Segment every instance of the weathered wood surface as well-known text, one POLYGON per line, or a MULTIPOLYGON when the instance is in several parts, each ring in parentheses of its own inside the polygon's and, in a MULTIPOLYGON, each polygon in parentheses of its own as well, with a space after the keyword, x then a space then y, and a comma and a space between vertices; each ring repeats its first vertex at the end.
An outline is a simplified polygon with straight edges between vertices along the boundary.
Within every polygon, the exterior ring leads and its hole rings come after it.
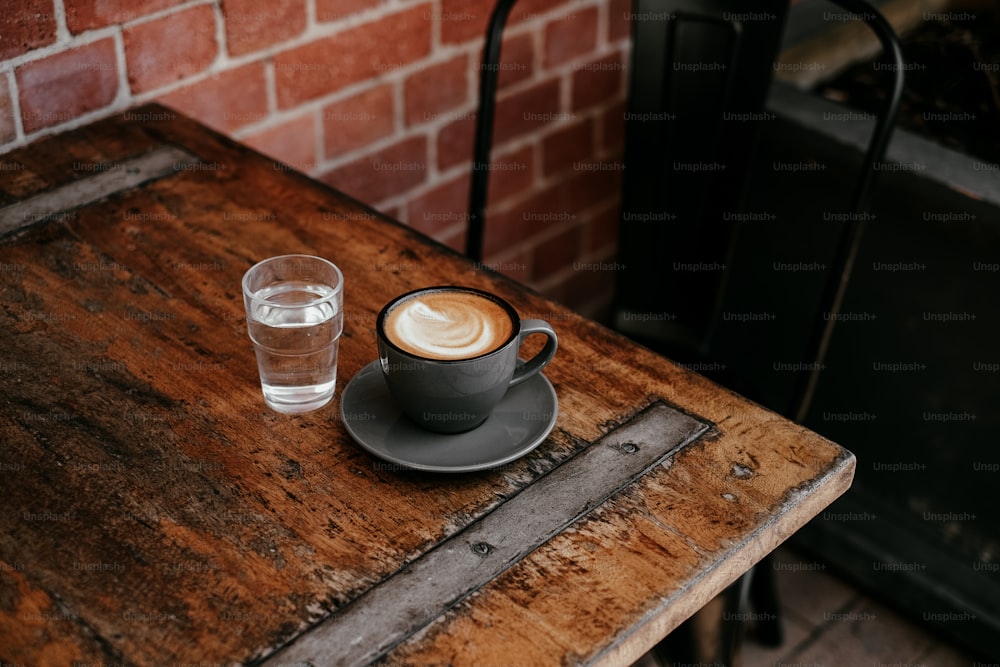
MULTIPOLYGON (((652 405, 670 405, 712 427, 472 594, 390 649, 383 664, 628 664, 844 491, 853 477, 854 458, 835 445, 426 240, 337 194, 159 107, 147 107, 0 157, 0 206, 16 205, 164 146, 178 146, 201 162, 72 210, 0 239, 0 662, 30 665, 89 663, 154 664, 283 661, 276 648, 328 632, 351 604, 379 585, 407 576, 418 560, 652 405), (527 317, 549 319, 560 334, 560 351, 546 371, 561 402, 556 430, 535 452, 498 470, 454 476, 404 472, 374 459, 350 441, 336 411, 343 385, 376 355, 374 320, 381 305, 403 291, 445 281, 495 290, 527 317), (263 405, 253 353, 243 323, 239 278, 259 258, 289 252, 315 253, 336 262, 345 273, 345 326, 334 404, 299 418, 276 415, 263 405)), ((319 664, 339 664, 340 647, 331 645, 319 664)))
POLYGON ((365 594, 338 615, 335 622, 323 624, 274 658, 270 664, 322 664, 336 659, 348 664, 367 664, 407 638, 414 628, 422 628, 451 606, 475 592, 637 479, 652 467, 708 429, 709 425, 657 403, 631 422, 615 430, 464 529, 461 533, 443 542, 409 566, 405 577, 394 577, 365 594))

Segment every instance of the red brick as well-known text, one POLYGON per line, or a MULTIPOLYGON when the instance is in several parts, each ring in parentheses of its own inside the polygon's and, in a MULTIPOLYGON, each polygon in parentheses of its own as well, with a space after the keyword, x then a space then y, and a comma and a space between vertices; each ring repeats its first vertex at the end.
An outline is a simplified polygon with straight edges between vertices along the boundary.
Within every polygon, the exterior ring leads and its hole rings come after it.
MULTIPOLYGON (((496 0, 442 0, 440 14, 434 17, 440 21, 442 42, 446 44, 455 44, 475 40, 485 40, 486 29, 496 0)), ((565 4, 565 0, 558 2, 551 0, 520 0, 513 8, 506 23, 507 26, 512 26, 552 12, 565 4)))
MULTIPOLYGON (((614 288, 615 275, 613 271, 577 271, 571 273, 563 280, 545 290, 545 296, 580 311, 593 309, 595 305, 601 308, 606 308, 612 297, 614 288)), ((598 313, 594 313, 593 317, 603 317, 598 313)))
MULTIPOLYGON (((505 141, 517 136, 531 132, 563 117, 558 111, 559 103, 559 81, 550 80, 513 95, 503 96, 497 101, 494 122, 494 150, 505 141)), ((475 114, 464 114, 439 130, 437 146, 438 166, 443 170, 465 162, 471 162, 473 154, 473 139, 475 131, 475 114)))
POLYGON ((613 42, 630 37, 632 28, 631 18, 633 13, 633 0, 610 0, 608 7, 608 27, 607 38, 609 42, 613 42))
POLYGON ((554 226, 575 223, 579 217, 576 212, 579 207, 574 207, 568 197, 569 192, 564 184, 556 183, 530 197, 520 205, 521 210, 520 214, 527 224, 528 232, 525 237, 542 233, 554 226))
POLYGON ((557 188, 551 187, 533 194, 521 204, 501 213, 488 209, 485 217, 484 240, 484 256, 490 256, 499 253, 530 240, 530 237, 545 230, 554 219, 559 221, 575 219, 558 204, 560 194, 557 188))
POLYGON ((91 29, 134 21, 158 11, 181 4, 186 0, 64 0, 66 19, 69 30, 75 34, 91 29))
POLYGON ((624 146, 625 134, 625 121, 626 105, 624 100, 607 109, 601 116, 600 121, 601 132, 600 149, 607 152, 621 152, 624 146))
POLYGON ((371 79, 415 61, 429 53, 431 44, 431 22, 425 17, 431 5, 421 5, 344 31, 327 38, 277 54, 274 59, 275 67, 275 82, 279 107, 288 108, 330 93, 352 84, 371 79))
POLYGON ((387 217, 397 221, 401 220, 402 208, 401 206, 397 205, 393 206, 386 207, 378 212, 387 217))
POLYGON ((207 69, 215 60, 219 50, 215 37, 216 28, 214 11, 209 5, 202 5, 128 28, 123 31, 123 38, 129 84, 133 92, 142 92, 161 87, 192 76, 207 69))
POLYGON ((540 280, 552 275, 561 270, 572 267, 573 263, 579 259, 582 245, 583 232, 580 225, 574 225, 536 246, 532 254, 533 279, 540 280))
POLYGON ((566 4, 567 0, 520 0, 516 4, 511 13, 510 22, 512 24, 535 19, 541 15, 550 13, 559 10, 562 5, 566 4))
POLYGON ((528 237, 533 223, 525 219, 521 208, 517 207, 500 213, 488 210, 485 216, 484 228, 483 253, 486 257, 505 252, 517 245, 528 237))
POLYGON ((434 236, 458 226, 466 227, 468 220, 468 207, 470 178, 467 173, 438 186, 409 202, 407 209, 407 221, 410 226, 430 236, 434 236))
POLYGON ((486 262, 487 267, 511 278, 516 281, 525 283, 531 280, 531 255, 527 252, 520 252, 511 257, 507 257, 486 262))
POLYGON ((575 111, 619 99, 624 95, 625 68, 622 53, 615 53, 597 60, 589 62, 579 67, 572 75, 572 95, 571 108, 575 111))
POLYGON ((487 254, 500 250, 517 241, 523 241, 556 225, 572 223, 582 224, 584 220, 581 213, 603 202, 607 204, 617 197, 620 189, 620 171, 601 172, 578 171, 553 185, 531 196, 514 211, 503 215, 503 228, 486 233, 487 254))
MULTIPOLYGON (((484 40, 487 25, 496 0, 441 0, 441 14, 434 16, 440 21, 442 42, 446 44, 455 44, 475 40, 484 40)), ((540 15, 549 13, 566 4, 565 0, 559 2, 552 0, 519 0, 512 9, 506 24, 510 26, 537 18, 540 15)))
POLYGON ((473 138, 475 130, 475 115, 470 113, 462 115, 440 129, 437 139, 437 148, 438 168, 442 170, 467 162, 471 162, 473 157, 473 138))
POLYGON ((444 112, 466 104, 470 99, 468 56, 462 55, 440 64, 430 65, 409 76, 404 83, 405 115, 407 125, 416 125, 439 118, 444 112))
POLYGON ((511 196, 523 193, 531 189, 534 181, 534 150, 532 146, 528 146, 511 153, 498 155, 494 152, 490 170, 488 201, 490 205, 498 203, 511 196))
POLYGON ((227 52, 232 55, 241 55, 260 50, 272 45, 295 37, 303 33, 307 27, 306 6, 305 0, 223 0, 222 6, 225 25, 227 52))
MULTIPOLYGON (((500 68, 498 82, 498 89, 503 89, 518 82, 529 79, 534 75, 534 40, 532 35, 529 33, 516 36, 502 42, 500 68)), ((477 64, 477 92, 479 69, 477 64)), ((476 62, 480 63, 481 55, 476 62)))
POLYGON ((464 254, 465 250, 467 231, 464 227, 450 232, 444 232, 432 238, 459 253, 464 254))
POLYGON ((268 114, 264 65, 258 61, 238 68, 221 72, 197 83, 186 86, 159 97, 159 101, 184 113, 219 131, 228 132, 265 119, 268 114))
POLYGON ((514 137, 537 130, 551 123, 561 119, 563 115, 559 113, 559 80, 552 79, 536 85, 524 91, 498 99, 496 106, 494 137, 495 144, 499 144, 514 137))
POLYGON ((316 9, 317 21, 326 22, 341 20, 351 15, 362 11, 376 8, 383 5, 387 4, 387 0, 316 0, 316 9))
POLYGON ((388 147, 344 165, 322 176, 321 180, 371 206, 394 196, 401 195, 425 182, 427 175, 427 140, 423 135, 404 139, 388 147))
POLYGON ((242 137, 241 141, 267 155, 299 171, 308 172, 316 165, 316 136, 315 119, 313 113, 307 113, 277 125, 242 137))
POLYGON ((390 136, 394 131, 394 97, 391 85, 383 85, 325 107, 322 116, 324 132, 324 152, 326 157, 332 158, 366 146, 382 138, 390 136))
POLYGON ((5 76, 0 83, 0 144, 6 144, 16 139, 16 128, 14 120, 14 116, 13 103, 5 76))
MULTIPOLYGON (((616 201, 602 210, 596 212, 586 224, 587 229, 585 247, 587 253, 612 250, 617 247, 620 212, 620 202, 616 201)), ((608 251, 609 255, 614 253, 608 251)))
POLYGON ((108 38, 90 44, 56 54, 21 66, 15 72, 20 97, 22 121, 25 133, 30 133, 43 128, 66 122, 83 114, 107 106, 115 100, 118 90, 118 77, 114 41, 108 38))
POLYGON ((512 254, 509 250, 485 258, 481 264, 482 268, 494 271, 507 276, 519 282, 526 283, 531 280, 531 253, 527 251, 518 251, 512 254))
POLYGON ((569 169, 577 162, 589 160, 594 154, 593 126, 590 120, 583 120, 555 132, 545 137, 542 142, 544 172, 546 176, 569 169))
POLYGON ((593 51, 597 43, 598 12, 596 6, 589 9, 575 11, 548 23, 545 27, 544 39, 545 47, 544 61, 546 67, 558 66, 593 51))
POLYGON ((444 44, 454 44, 484 38, 487 23, 494 4, 493 0, 441 0, 441 13, 434 18, 440 22, 441 39, 444 44))
POLYGON ((621 187, 622 169, 609 169, 608 170, 576 171, 572 177, 558 184, 559 193, 556 202, 575 215, 605 200, 618 196, 621 187))
POLYGON ((53 9, 53 0, 8 0, 0 18, 0 60, 12 58, 28 52, 33 49, 56 42, 56 22, 53 9))

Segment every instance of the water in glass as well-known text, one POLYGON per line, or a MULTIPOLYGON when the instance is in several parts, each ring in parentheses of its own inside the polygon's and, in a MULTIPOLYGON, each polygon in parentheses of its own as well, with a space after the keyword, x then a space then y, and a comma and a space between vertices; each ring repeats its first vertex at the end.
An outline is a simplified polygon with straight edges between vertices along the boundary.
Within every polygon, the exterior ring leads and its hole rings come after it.
POLYGON ((274 409, 281 412, 304 412, 323 406, 332 398, 335 389, 338 348, 343 325, 342 310, 336 300, 322 301, 335 290, 331 286, 295 281, 289 281, 266 287, 256 292, 252 310, 247 322, 250 336, 254 342, 265 400, 274 409))

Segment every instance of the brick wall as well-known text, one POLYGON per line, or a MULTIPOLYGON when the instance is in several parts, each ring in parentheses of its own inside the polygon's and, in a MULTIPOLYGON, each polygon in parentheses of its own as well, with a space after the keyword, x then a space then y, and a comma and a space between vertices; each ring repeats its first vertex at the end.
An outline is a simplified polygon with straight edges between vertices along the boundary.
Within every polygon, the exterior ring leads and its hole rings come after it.
MULTIPOLYGON (((458 249, 463 249, 482 35, 494 0, 7 0, 0 22, 0 152, 147 101, 163 102, 343 191, 458 249)), ((615 254, 630 4, 628 0, 519 0, 505 30, 486 233, 486 264, 588 313, 595 313, 609 298, 613 275, 599 268, 615 254)))

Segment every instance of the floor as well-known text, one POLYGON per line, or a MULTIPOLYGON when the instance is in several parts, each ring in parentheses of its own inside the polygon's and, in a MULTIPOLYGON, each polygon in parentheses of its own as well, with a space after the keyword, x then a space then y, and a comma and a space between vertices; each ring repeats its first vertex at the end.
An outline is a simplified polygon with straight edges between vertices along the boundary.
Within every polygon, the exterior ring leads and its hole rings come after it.
MULTIPOLYGON (((744 642, 740 667, 896 667, 977 667, 985 664, 930 634, 892 610, 865 595, 827 570, 824 564, 800 557, 788 547, 781 547, 776 553, 772 565, 777 571, 779 595, 783 612, 785 640, 780 648, 766 648, 754 642, 751 635, 744 642)), ((650 653, 632 667, 671 667, 659 663, 650 653)), ((706 667, 715 667, 716 663, 708 663, 706 667)))

